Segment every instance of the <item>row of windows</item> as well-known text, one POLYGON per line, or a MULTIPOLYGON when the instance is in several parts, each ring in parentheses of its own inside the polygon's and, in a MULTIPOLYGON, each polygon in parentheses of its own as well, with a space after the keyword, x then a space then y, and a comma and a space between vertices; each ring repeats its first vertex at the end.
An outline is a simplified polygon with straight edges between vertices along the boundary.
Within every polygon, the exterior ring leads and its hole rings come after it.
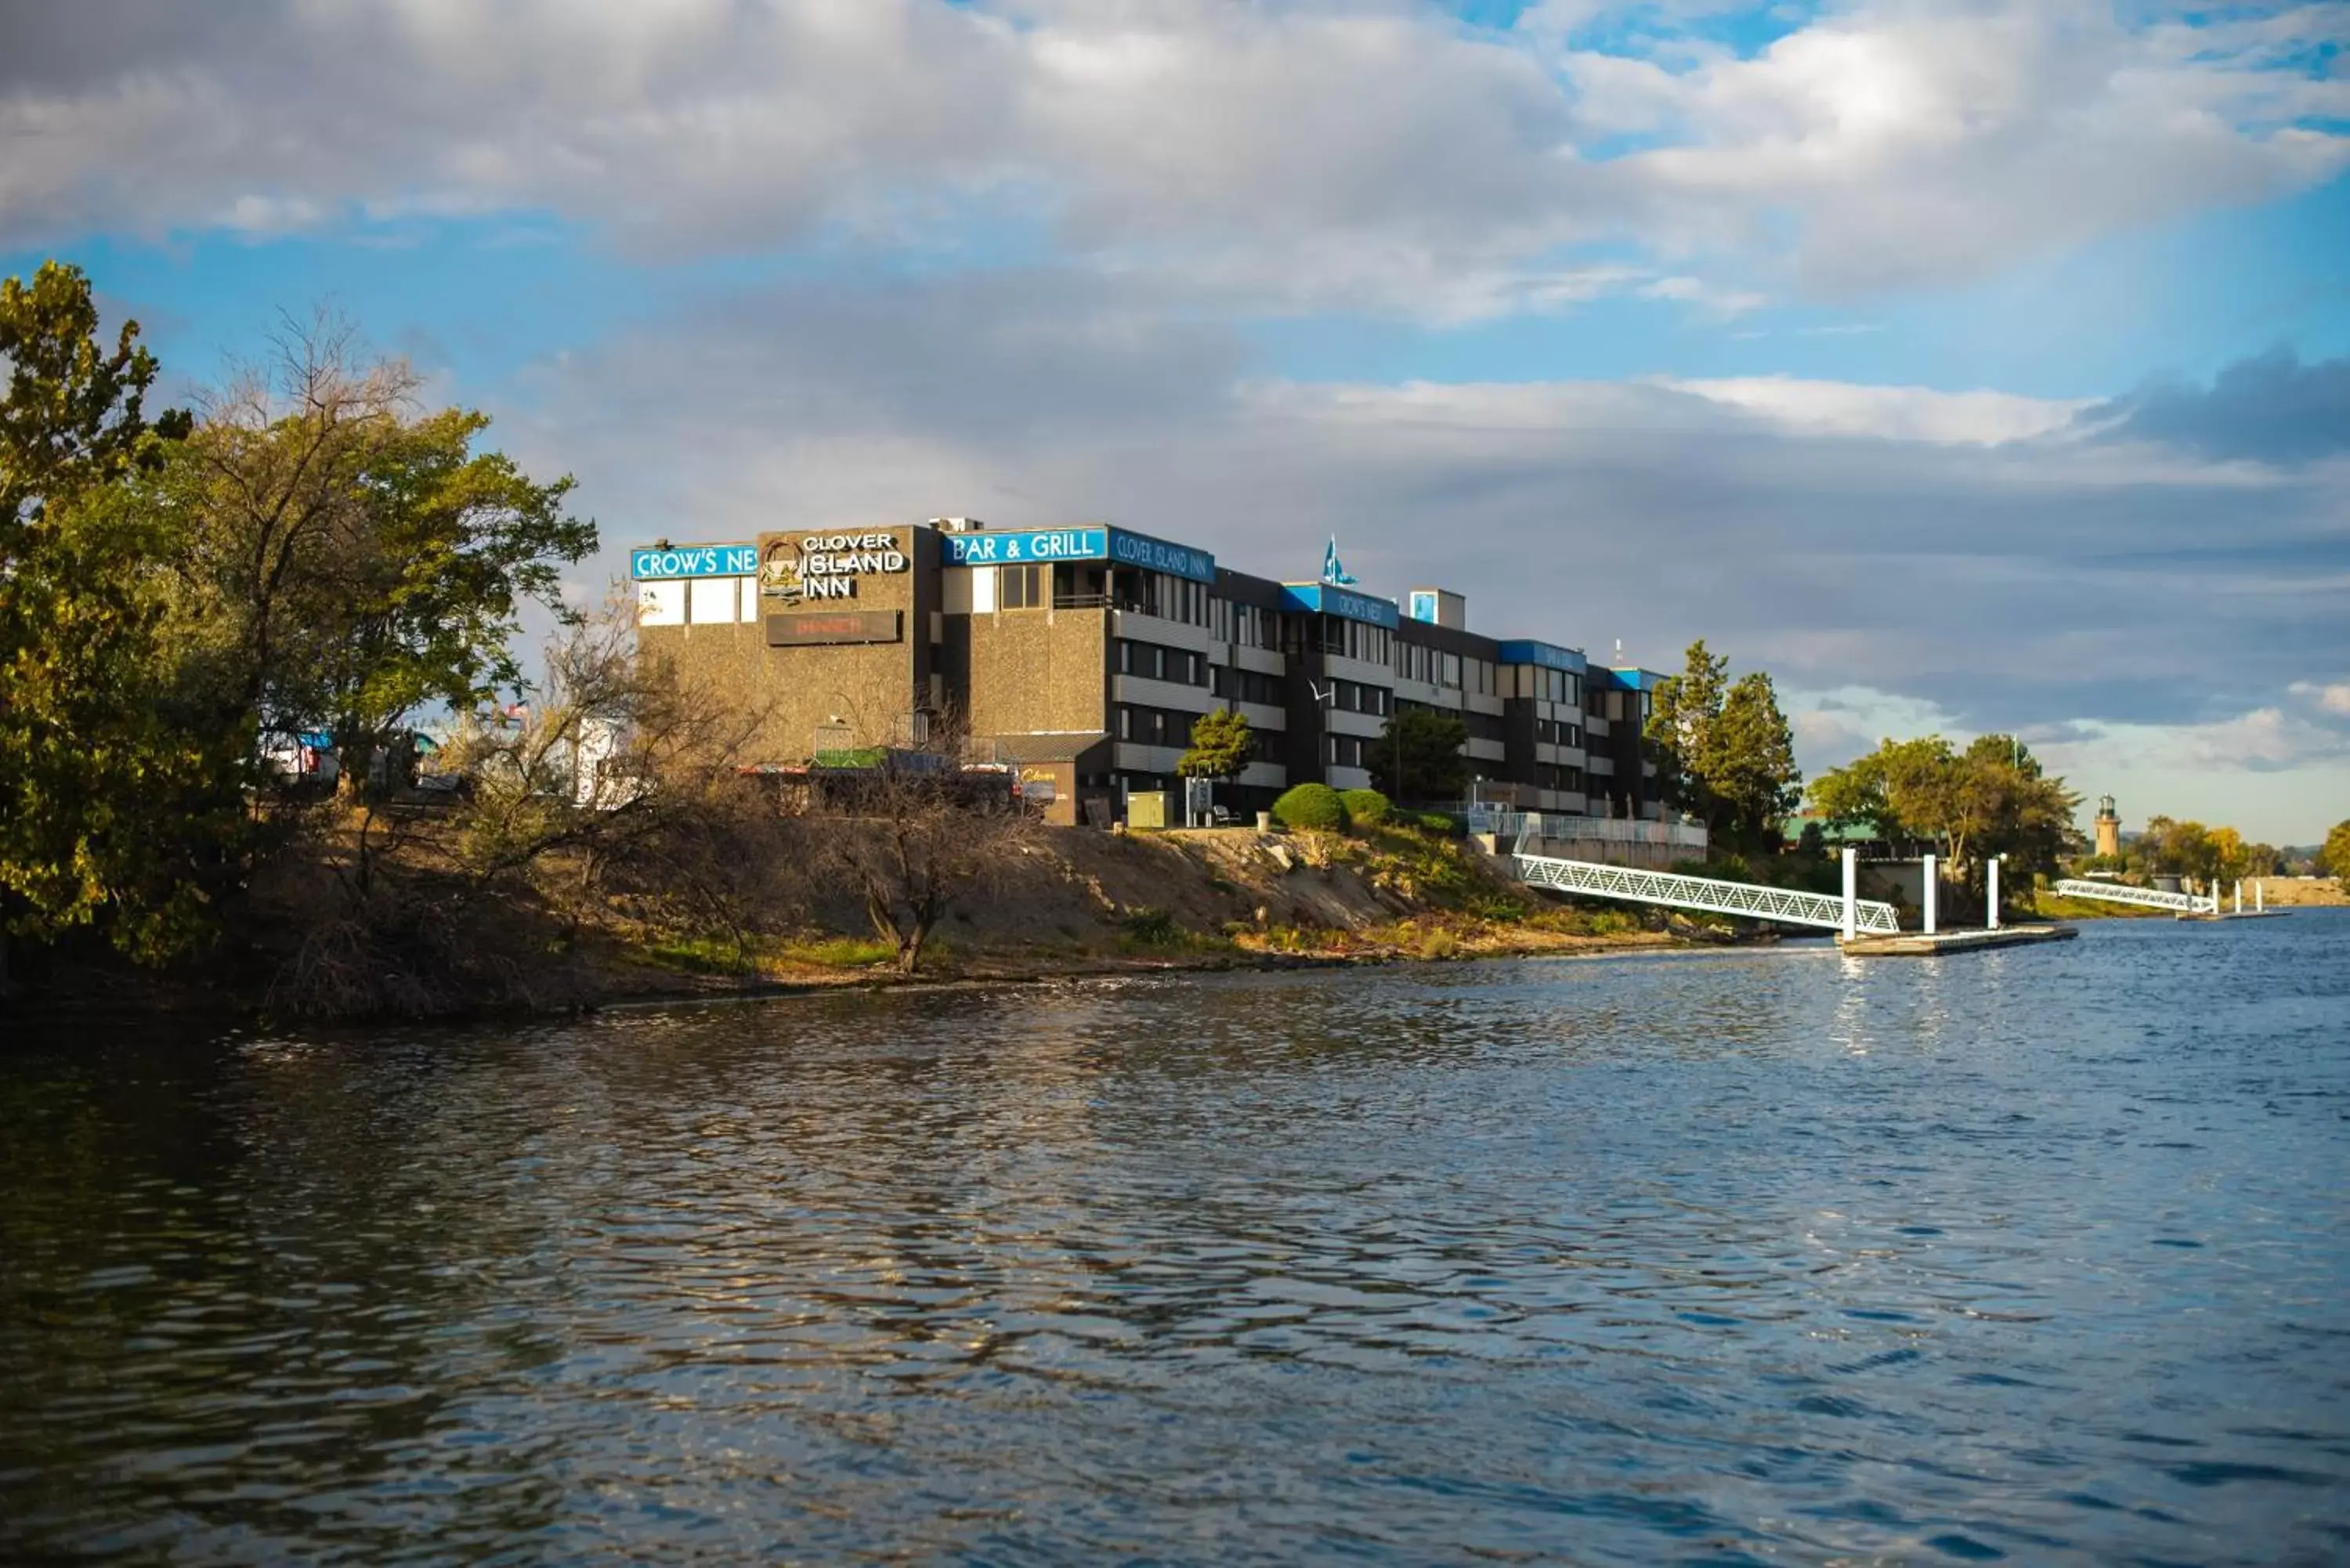
POLYGON ((1211 689, 1212 695, 1243 702, 1279 708, 1285 704, 1284 684, 1281 678, 1257 671, 1214 665, 1211 670, 1211 689))
POLYGON ((1117 732, 1118 740, 1141 744, 1188 748, 1191 742, 1191 728, 1198 715, 1183 711, 1135 705, 1119 705, 1117 711, 1117 732))
POLYGON ((1571 793, 1583 793, 1585 789, 1585 771, 1580 767, 1544 763, 1536 765, 1535 773, 1538 787, 1571 793))
POLYGON ((1535 725, 1535 740, 1539 743, 1579 749, 1586 744, 1583 727, 1562 721, 1537 720, 1535 725))
POLYGON ((1387 715, 1390 711, 1391 694, 1387 689, 1347 680, 1334 680, 1331 705, 1340 711, 1381 716, 1387 715))
POLYGON ((1117 669, 1119 673, 1194 686, 1209 685, 1206 657, 1197 652, 1132 639, 1120 639, 1116 646, 1117 669))

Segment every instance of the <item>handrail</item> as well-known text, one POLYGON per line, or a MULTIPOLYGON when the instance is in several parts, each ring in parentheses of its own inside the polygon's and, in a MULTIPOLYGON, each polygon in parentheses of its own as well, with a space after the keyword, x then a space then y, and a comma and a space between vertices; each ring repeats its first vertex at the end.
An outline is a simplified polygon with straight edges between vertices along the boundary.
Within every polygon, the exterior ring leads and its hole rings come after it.
MULTIPOLYGON (((1736 882, 1540 856, 1512 856, 1519 877, 1529 884, 1578 896, 1613 898, 1838 930, 1844 929, 1846 906, 1843 898, 1736 882)), ((1894 934, 1898 929, 1895 911, 1888 902, 1856 899, 1853 905, 1856 931, 1866 934, 1894 934)))
POLYGON ((2179 913, 2217 913, 2219 909, 2217 887, 2207 899, 2191 894, 2116 884, 2068 878, 2056 883, 2053 890, 2065 897, 2171 910, 2179 913))

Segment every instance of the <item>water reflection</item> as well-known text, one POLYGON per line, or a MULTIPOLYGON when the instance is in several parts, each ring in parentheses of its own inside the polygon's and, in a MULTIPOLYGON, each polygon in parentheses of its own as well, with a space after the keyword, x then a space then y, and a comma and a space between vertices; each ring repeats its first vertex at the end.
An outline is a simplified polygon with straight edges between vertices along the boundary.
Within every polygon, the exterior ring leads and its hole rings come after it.
POLYGON ((2350 1552, 2350 1243, 2339 1196, 2350 1150, 2350 920, 2317 918, 2179 942, 2168 922, 2096 928, 2078 944, 1950 962, 1851 964, 1825 949, 1179 981, 618 1015, 583 1026, 346 1038, 85 1042, 0 1064, 0 1549, 190 1558, 970 1556, 1222 1561, 1533 1555, 1634 1562, 1858 1556, 2251 1562, 2350 1552))

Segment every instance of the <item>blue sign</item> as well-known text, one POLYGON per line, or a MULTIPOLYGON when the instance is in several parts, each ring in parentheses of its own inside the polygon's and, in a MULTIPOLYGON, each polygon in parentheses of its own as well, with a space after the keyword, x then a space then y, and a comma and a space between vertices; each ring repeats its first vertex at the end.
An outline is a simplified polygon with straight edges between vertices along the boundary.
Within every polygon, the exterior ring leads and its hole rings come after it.
POLYGON ((1529 665, 1579 673, 1587 670, 1587 659, 1582 652, 1536 640, 1503 640, 1498 644, 1499 660, 1503 665, 1529 665))
POLYGON ((1210 553, 1118 529, 1110 529, 1110 557, 1118 562, 1212 585, 1216 579, 1215 559, 1210 553))
POLYGON ((1044 530, 943 534, 946 564, 953 566, 1010 565, 1069 560, 1102 560, 1182 576, 1212 585, 1216 576, 1214 559, 1210 553, 1115 528, 1086 526, 1044 530))
POLYGON ((952 566, 1003 565, 1108 558, 1107 530, 1097 526, 1016 532, 979 532, 942 535, 946 564, 952 566))
POLYGON ((630 556, 630 576, 640 581, 722 576, 745 576, 758 574, 757 549, 754 544, 674 546, 633 549, 630 556))
POLYGON ((1328 584, 1284 584, 1281 591, 1284 607, 1322 613, 1394 629, 1399 627, 1400 618, 1395 603, 1328 584))
POLYGON ((1439 593, 1427 590, 1413 590, 1409 596, 1409 618, 1424 623, 1436 624, 1440 618, 1439 593))

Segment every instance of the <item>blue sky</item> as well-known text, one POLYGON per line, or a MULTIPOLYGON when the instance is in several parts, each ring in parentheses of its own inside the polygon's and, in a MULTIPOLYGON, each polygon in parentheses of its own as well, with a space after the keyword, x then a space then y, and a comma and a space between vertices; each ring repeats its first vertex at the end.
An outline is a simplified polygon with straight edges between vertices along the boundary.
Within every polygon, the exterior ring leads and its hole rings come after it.
POLYGON ((0 270, 77 260, 192 389, 259 348, 277 313, 329 302, 425 374, 430 396, 490 410, 501 441, 536 468, 577 472, 614 569, 630 541, 963 513, 1010 524, 1107 518, 1205 545, 1248 567, 1310 573, 1331 530, 1367 584, 1458 587, 1484 630, 1548 636, 1670 668, 1691 636, 1777 678, 1814 772, 1890 733, 2020 728, 2087 793, 2305 843, 2350 809, 2350 7, 1910 0, 1750 6, 1687 0, 1427 5, 1399 0, 666 0, 637 5, 96 1, 13 19, 0 61, 0 270))

